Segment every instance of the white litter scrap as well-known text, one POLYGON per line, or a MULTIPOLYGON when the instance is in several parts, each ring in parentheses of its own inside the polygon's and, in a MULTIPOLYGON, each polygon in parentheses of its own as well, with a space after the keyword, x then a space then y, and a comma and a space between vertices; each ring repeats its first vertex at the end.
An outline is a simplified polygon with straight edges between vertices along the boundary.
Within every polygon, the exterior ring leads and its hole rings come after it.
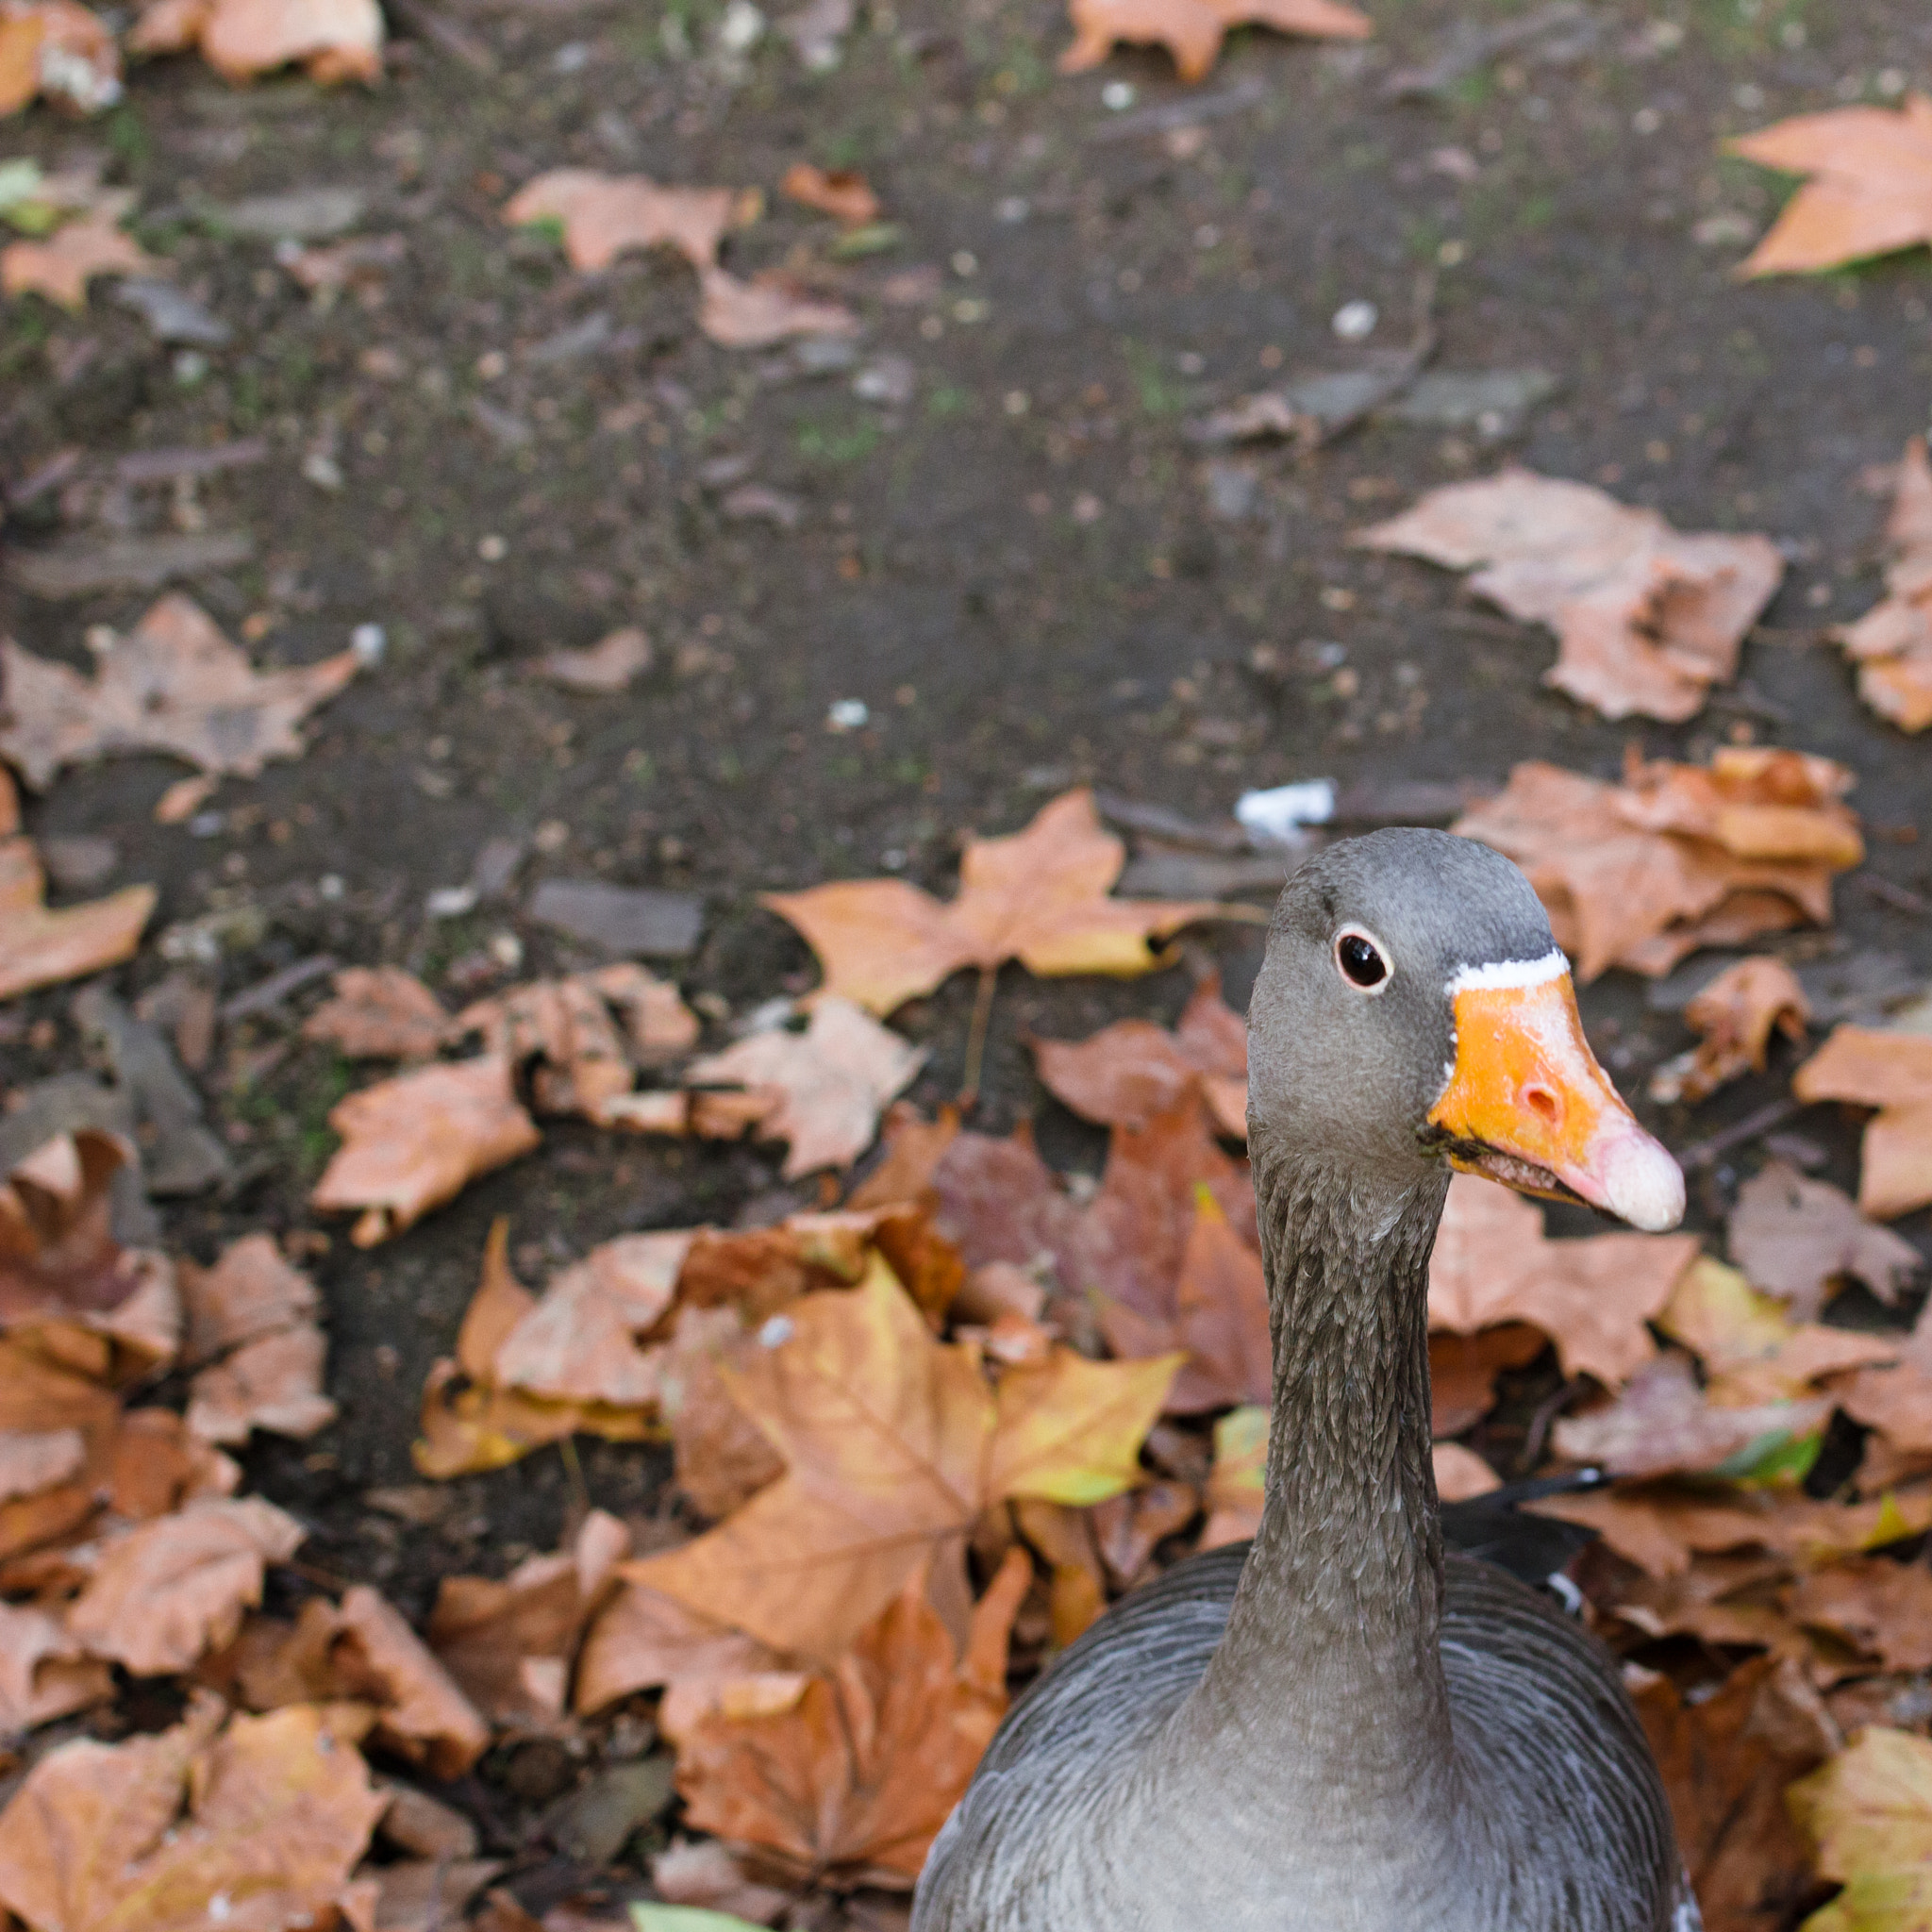
POLYGON ((1245 792, 1235 804, 1235 817, 1253 843, 1298 845, 1303 827, 1324 824, 1333 820, 1337 788, 1331 779, 1318 779, 1245 792))

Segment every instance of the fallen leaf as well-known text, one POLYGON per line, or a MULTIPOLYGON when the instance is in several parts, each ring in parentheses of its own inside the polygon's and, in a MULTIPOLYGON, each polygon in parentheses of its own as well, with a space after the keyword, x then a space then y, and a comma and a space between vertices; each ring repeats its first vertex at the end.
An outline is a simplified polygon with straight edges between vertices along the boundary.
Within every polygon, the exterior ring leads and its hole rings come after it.
POLYGON ((1695 1352, 1707 1371, 1708 1401, 1719 1407, 1736 1408, 1809 1395, 1815 1383, 1830 1375, 1899 1358, 1905 1339, 1794 1322, 1779 1301, 1756 1291, 1741 1272, 1701 1255, 1682 1275, 1657 1323, 1667 1335, 1695 1352))
POLYGON ((141 1524, 106 1542, 87 1586, 68 1611, 68 1627, 92 1654, 117 1661, 138 1676, 189 1670, 202 1656, 233 1641, 244 1608, 259 1604, 266 1563, 288 1560, 308 1534, 293 1518, 259 1498, 196 1500, 175 1514, 141 1524))
POLYGON ((1780 1932, 1807 1887, 1803 1849, 1793 1840, 1784 1800, 1785 1788, 1836 1747, 1837 1732, 1794 1662, 1767 1656, 1743 1664, 1708 1697, 1687 1702, 1667 1677, 1654 1676, 1635 1690, 1635 1700, 1672 1804, 1678 1841, 1708 1932, 1780 1932))
POLYGON ((909 1890, 938 1832, 963 1791, 1005 1710, 1008 1641, 1012 1621, 1031 1578, 1031 1565, 1014 1550, 975 1608, 962 1651, 926 1598, 923 1563, 828 1673, 810 1678, 790 1710, 748 1719, 709 1715, 678 1736, 677 1785, 690 1824, 758 1849, 781 1868, 811 1883, 868 1882, 909 1890))
POLYGON ((500 1057, 489 1056, 454 1063, 431 1065, 353 1092, 332 1109, 327 1122, 342 1141, 310 1195, 311 1206, 324 1211, 362 1210, 350 1237, 357 1246, 371 1246, 391 1237, 455 1195, 471 1180, 531 1151, 541 1142, 539 1130, 513 1095, 508 1063, 500 1057))
POLYGON ((337 1405, 323 1392, 322 1381, 326 1353, 325 1338, 312 1324, 248 1342, 193 1378, 186 1419, 190 1430, 206 1441, 241 1446, 258 1429, 297 1441, 311 1436, 337 1419, 337 1405))
POLYGON ((396 1609, 370 1587, 357 1584, 345 1591, 339 1607, 319 1598, 309 1599, 279 1661, 282 1672, 313 1697, 352 1700, 376 1707, 375 1740, 441 1780, 458 1778, 472 1767, 491 1740, 490 1727, 433 1654, 396 1609))
POLYGON ((1136 1482, 1138 1450, 1180 1364, 1177 1356, 1131 1364, 1097 1364, 1059 1348, 1045 1365, 1005 1369, 991 1386, 974 1351, 935 1341, 910 1298, 881 1261, 858 1289, 808 1295, 761 1331, 762 1356, 730 1378, 734 1394, 787 1460, 787 1474, 698 1540, 636 1566, 632 1576, 778 1649, 832 1659, 937 1552, 955 1550, 984 1510, 1004 1499, 1032 1496, 1077 1505, 1101 1501, 1136 1482))
POLYGON ((1841 1024, 1792 1077, 1792 1093, 1806 1104, 1831 1099, 1878 1110, 1864 1128, 1858 1200, 1859 1211, 1876 1220, 1889 1220, 1932 1203, 1932 1037, 1841 1024))
POLYGON ((1198 1547, 1204 1551, 1252 1537, 1258 1527, 1265 1491, 1265 1470, 1269 1424, 1269 1409, 1258 1406, 1246 1406, 1231 1411, 1214 1424, 1213 1459, 1203 1500, 1209 1515, 1198 1547))
POLYGON ((1597 1588, 1596 1605, 1651 1640, 1687 1634, 1706 1644, 1771 1651, 1815 1666, 1815 1648, 1806 1635, 1768 1595, 1789 1576, 1789 1566, 1783 1557, 1759 1554, 1736 1554, 1721 1557, 1698 1557, 1688 1570, 1664 1578, 1617 1579, 1608 1589, 1597 1588))
POLYGON ((1886 572, 1887 597, 1856 622, 1835 627, 1834 636, 1858 666, 1858 689, 1866 705, 1906 732, 1916 733, 1932 724, 1932 465, 1924 438, 1914 438, 1902 460, 1887 540, 1893 552, 1886 572))
POLYGON ((32 841, 24 836, 0 837, 0 1001, 38 988, 93 974, 132 957, 158 897, 154 886, 130 886, 99 900, 51 910, 44 906, 45 878, 32 841))
POLYGON ((197 46, 210 66, 236 85, 299 60, 311 78, 325 85, 349 80, 374 81, 382 74, 383 15, 374 0, 148 0, 133 27, 128 42, 139 52, 160 55, 197 46))
POLYGON ((1124 1591, 1134 1586, 1154 1560, 1157 1544, 1187 1528, 1200 1511, 1200 1492, 1190 1483, 1161 1480, 1094 1505, 1090 1512, 1095 1543, 1116 1585, 1124 1591))
POLYGON ((745 1333, 736 1309, 689 1307, 681 1312, 672 1346, 665 1351, 658 1370, 660 1411, 671 1425, 676 1483, 701 1515, 713 1521, 723 1519, 784 1473, 784 1461, 751 1417, 733 1400, 723 1370, 727 1365, 741 1368, 757 1341, 745 1333))
POLYGON ((412 974, 394 967, 365 968, 352 967, 340 970, 333 977, 333 996, 307 1018, 302 1029, 304 1039, 329 1043, 350 1058, 418 1059, 432 1058, 453 1036, 453 1023, 433 992, 412 974))
POLYGON ((1106 59, 1116 42, 1162 45, 1171 53, 1182 80, 1197 83, 1213 67, 1227 29, 1259 24, 1281 32, 1339 39, 1367 39, 1374 31, 1369 17, 1334 0, 1069 0, 1069 18, 1077 38, 1058 58, 1061 73, 1083 73, 1106 59))
POLYGON ((860 173, 850 169, 826 170, 802 160, 790 166, 780 183, 780 192, 790 199, 836 219, 847 226, 859 227, 877 221, 881 210, 880 201, 860 173))
POLYGON ((865 1150, 875 1136, 880 1109, 914 1078, 926 1055, 881 1026, 858 1007, 835 992, 823 991, 805 1004, 806 1026, 796 1033, 781 1024, 750 1034, 723 1051, 692 1061, 684 1075, 689 1089, 740 1088, 750 1097, 769 1096, 756 1116, 758 1137, 791 1143, 782 1174, 788 1181, 824 1167, 846 1167, 865 1150))
POLYGON ((1865 105, 1795 117, 1725 143, 1727 152, 1785 174, 1809 176, 1738 273, 1746 276, 1823 270, 1932 242, 1932 98, 1911 93, 1898 110, 1865 105))
POLYGON ((1771 1465, 1788 1481, 1805 1473, 1834 1406, 1830 1399, 1772 1402, 1745 1407, 1719 1407, 1696 1385, 1688 1357, 1667 1354, 1637 1371, 1620 1396, 1607 1407, 1557 1422, 1551 1437, 1557 1454, 1573 1461, 1597 1465, 1618 1475, 1642 1477, 1681 1472, 1745 1475, 1771 1465))
POLYGON ((1908 1457, 1932 1456, 1932 1325, 1923 1309, 1911 1334, 1902 1340, 1899 1360, 1892 1366, 1863 1369, 1838 1391, 1840 1402, 1848 1416, 1876 1432, 1895 1454, 1908 1457))
POLYGON ((312 1279, 284 1258, 273 1237, 259 1232, 233 1241, 208 1269, 185 1260, 176 1267, 187 1319, 181 1357, 186 1366, 198 1367, 244 1343, 313 1323, 321 1300, 312 1279))
POLYGON ((766 272, 747 282, 716 266, 701 269, 700 329, 714 341, 728 348, 763 348, 798 336, 849 337, 858 333, 858 320, 841 305, 810 298, 781 275, 766 272))
POLYGON ((625 250, 664 245, 675 247, 700 272, 714 264, 723 238, 732 225, 737 195, 728 188, 661 188, 642 175, 614 176, 582 169, 558 169, 536 176, 504 207, 504 219, 514 225, 548 221, 561 225, 566 254, 572 267, 583 273, 605 270, 625 250))
MULTIPOLYGON (((0 249, 0 291, 10 297, 31 292, 76 312, 86 308, 90 282, 100 275, 158 275, 165 274, 167 265, 149 255, 118 225, 133 199, 129 193, 103 193, 94 208, 65 223, 48 240, 19 239, 0 249)), ((6 684, 10 704, 15 694, 13 660, 23 655, 8 641, 0 639, 0 665, 8 670, 6 684)), ((0 734, 0 750, 13 755, 0 734)))
POLYGON ((12 1737, 111 1698, 115 1689, 111 1671, 105 1662, 87 1657, 78 1642, 64 1628, 60 1619, 39 1607, 0 1603, 0 1735, 12 1737))
POLYGON ((322 1922, 345 1903, 351 1874, 385 1806, 359 1754, 332 1731, 328 1713, 298 1705, 262 1717, 237 1716, 222 1731, 220 1705, 205 1698, 173 1729, 113 1745, 80 1740, 58 1746, 36 1764, 0 1816, 0 1901, 40 1932, 195 1932, 217 1923, 251 1932, 322 1922))
POLYGON ((1236 1139, 1246 1138, 1246 1024, 1221 1000, 1218 977, 1199 985, 1173 1033, 1140 1019, 1118 1022, 1078 1042, 1030 1039, 1040 1079, 1056 1097, 1082 1117, 1105 1125, 1144 1126, 1152 1117, 1171 1110, 1191 1082, 1199 1080, 1219 1130, 1236 1139))
POLYGON ((1711 685, 1734 676, 1742 639, 1777 589, 1785 566, 1776 546, 1762 535, 1678 534, 1656 511, 1625 506, 1597 489, 1511 468, 1490 479, 1440 487, 1401 516, 1357 534, 1357 545, 1421 557, 1456 571, 1480 567, 1469 587, 1521 621, 1545 623, 1558 633, 1560 656, 1543 680, 1613 720, 1636 714, 1679 723, 1702 709, 1711 685))
POLYGON ((635 1580, 638 1563, 620 1565, 618 1589, 592 1622, 578 1655, 574 1703, 579 1715, 589 1715, 635 1690, 683 1686, 708 1705, 717 1687, 779 1671, 783 1657, 746 1634, 699 1614, 674 1598, 635 1580))
POLYGON ((1432 1332, 1429 1341, 1432 1435, 1439 1439, 1459 1435, 1489 1412, 1496 1401, 1496 1383, 1501 1373, 1528 1366, 1547 1347, 1547 1339, 1541 1330, 1523 1322, 1480 1329, 1467 1338, 1445 1331, 1432 1332))
POLYGON ((1438 1441, 1432 1447, 1432 1462, 1437 1490, 1441 1501, 1448 1502, 1467 1500, 1491 1492, 1501 1487, 1500 1480, 1489 1464, 1472 1451, 1457 1443, 1438 1441))
POLYGON ((122 1246, 112 1235, 112 1183, 129 1158, 126 1146, 115 1136, 85 1127, 77 1133, 58 1135, 15 1165, 0 1183, 0 1325, 17 1324, 34 1317, 66 1316, 118 1308, 158 1274, 173 1274, 162 1257, 122 1246))
POLYGON ((1122 842, 1103 830, 1090 792, 1077 789, 1046 805, 1023 833, 1004 839, 965 841, 958 895, 946 905, 904 881, 887 879, 835 883, 795 893, 764 895, 763 903, 797 927, 820 957, 828 989, 883 1016, 969 965, 990 972, 1010 958, 1041 976, 1088 972, 1132 977, 1165 963, 1147 941, 1220 911, 1212 903, 1112 900, 1107 895, 1125 862, 1122 842))
POLYGON ((535 668, 539 675, 570 690, 593 694, 612 694, 623 691, 652 667, 655 653, 643 630, 632 625, 611 631, 594 645, 585 649, 552 649, 538 659, 535 668))
POLYGON ((1844 1556, 1880 1548, 1921 1534, 1932 1524, 1932 1495, 1886 1496, 1869 1503, 1845 1505, 1812 1501, 1788 1492, 1650 1485, 1591 1493, 1546 1497, 1526 1507, 1594 1529, 1608 1547, 1655 1577, 1677 1574, 1690 1567, 1693 1552, 1709 1554, 1752 1547, 1774 1550, 1801 1564, 1824 1563, 1844 1556))
POLYGON ((718 1840, 692 1840, 679 1837, 649 1861, 653 1885, 668 1906, 633 1905, 638 1932, 738 1932, 748 1924, 753 1927, 770 1923, 790 1904, 790 1893, 749 1880, 738 1857, 718 1840))
POLYGON ((121 1417, 107 1460, 107 1502, 116 1515, 137 1523, 173 1514, 196 1498, 232 1496, 241 1480, 240 1465, 188 1429, 183 1418, 168 1408, 140 1408, 121 1417))
POLYGON ((296 726, 310 709, 339 692, 356 674, 359 659, 349 650, 308 665, 258 674, 197 605, 183 595, 170 592, 153 605, 131 632, 121 638, 104 628, 89 635, 99 663, 92 678, 0 639, 0 670, 5 673, 6 709, 0 716, 0 752, 36 790, 44 789, 60 768, 117 753, 161 751, 210 773, 254 776, 269 759, 296 758, 305 747, 296 726))
POLYGON ((1181 1349, 1187 1357, 1169 1391, 1165 1407, 1170 1413, 1191 1414, 1245 1402, 1266 1403, 1273 1390, 1273 1356, 1267 1287, 1260 1256, 1234 1230, 1206 1184, 1197 1185, 1195 1213, 1174 1290, 1172 1320, 1153 1318, 1124 1303, 1104 1300, 1097 1310, 1102 1329, 1114 1354, 1130 1360, 1181 1349))
POLYGON ((1719 974, 1685 1005, 1685 1023, 1703 1037, 1699 1046, 1657 1068, 1649 1084, 1650 1098, 1660 1103, 1698 1103, 1746 1071, 1764 1072, 1772 1033, 1779 1031, 1790 1040, 1803 1040, 1811 1011, 1794 972, 1780 959, 1762 956, 1741 960, 1719 974))
POLYGON ((1587 983, 1613 964, 1658 977, 1701 945, 1739 945, 1763 932, 1831 921, 1831 874, 1861 856, 1854 821, 1838 800, 1851 777, 1841 767, 1799 754, 1726 746, 1707 768, 1632 760, 1620 786, 1539 762, 1515 766, 1504 793, 1463 816, 1452 829, 1500 849, 1525 871, 1549 914, 1557 943, 1575 959, 1578 977, 1587 983))
POLYGON ((1543 1236, 1541 1208, 1493 1182, 1460 1174, 1452 1179, 1431 1265, 1429 1305, 1430 1328, 1469 1337, 1507 1323, 1525 1323, 1555 1341, 1566 1375, 1589 1374, 1610 1389, 1621 1386, 1657 1354, 1645 1324, 1659 1314, 1700 1245, 1694 1236, 1618 1233, 1554 1241, 1543 1236))
POLYGON ((616 1518, 594 1508, 586 1515, 569 1551, 527 1559, 500 1581, 474 1576, 443 1577, 427 1627, 428 1642, 455 1682, 489 1723, 497 1727, 549 1729, 560 1725, 569 1707, 570 1678, 581 1634, 612 1585, 614 1566, 629 1553, 631 1533, 616 1518))
POLYGON ((1932 1875, 1932 1741, 1885 1726, 1871 1726, 1817 1771, 1790 1789, 1790 1814, 1814 1844, 1818 1874, 1846 1887, 1835 1901, 1806 1923, 1815 1932, 1908 1932, 1925 1923, 1932 1902, 1926 1880, 1932 1875))
POLYGON ((122 97, 121 62, 113 33, 91 9, 71 0, 5 0, 0 6, 0 117, 17 112, 39 96, 70 112, 92 114, 115 104, 122 97))
POLYGON ((1932 1574, 1922 1567, 1875 1557, 1819 1569, 1800 1579, 1789 1600, 1790 1614, 1798 1622, 1836 1632, 1890 1670, 1915 1672, 1932 1668, 1932 1574))
POLYGON ((1794 1318, 1814 1320, 1828 1300, 1835 1281, 1847 1276, 1862 1281, 1882 1303, 1893 1304, 1906 1281, 1924 1265, 1916 1248, 1901 1237, 1861 1216, 1849 1197, 1829 1184, 1807 1178, 1786 1162, 1774 1160, 1741 1187, 1726 1227, 1730 1257, 1760 1291, 1785 1299, 1794 1318))

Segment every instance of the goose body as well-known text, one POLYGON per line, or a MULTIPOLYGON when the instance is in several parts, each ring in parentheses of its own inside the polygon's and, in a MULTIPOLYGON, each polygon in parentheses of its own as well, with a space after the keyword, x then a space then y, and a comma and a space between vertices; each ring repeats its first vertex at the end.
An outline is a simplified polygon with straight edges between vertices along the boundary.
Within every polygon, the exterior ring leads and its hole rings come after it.
POLYGON ((911 1932, 1685 1932, 1699 1923, 1681 1872, 1668 1805, 1642 1732, 1609 1653, 1534 1590, 1489 1563, 1444 1554, 1430 1454, 1425 1284, 1450 1163, 1615 1208, 1641 1225, 1670 1225, 1681 1211, 1681 1175, 1622 1107, 1583 1042, 1567 977, 1536 896, 1507 859, 1443 834, 1401 831, 1332 847, 1291 880, 1276 912, 1251 1016, 1250 1140, 1275 1345, 1265 1509, 1254 1543, 1192 1558, 1122 1602, 1065 1654, 1007 1720, 929 1857, 915 1898, 911 1932))

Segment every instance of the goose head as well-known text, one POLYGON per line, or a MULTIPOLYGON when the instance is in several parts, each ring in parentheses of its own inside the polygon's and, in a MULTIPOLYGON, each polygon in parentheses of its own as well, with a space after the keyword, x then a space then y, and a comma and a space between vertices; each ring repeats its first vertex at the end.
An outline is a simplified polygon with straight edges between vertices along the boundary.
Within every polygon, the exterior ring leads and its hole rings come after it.
POLYGON ((1516 865, 1486 846, 1437 831, 1390 830, 1330 846, 1299 870, 1278 901, 1250 1012, 1250 1141, 1258 1168, 1280 1158, 1312 1158, 1352 1181, 1406 1190, 1445 1166, 1488 1176, 1522 1191, 1592 1206, 1648 1232, 1674 1227, 1684 1210, 1684 1178, 1674 1158, 1636 1122, 1585 1041, 1568 966, 1534 891, 1516 865))

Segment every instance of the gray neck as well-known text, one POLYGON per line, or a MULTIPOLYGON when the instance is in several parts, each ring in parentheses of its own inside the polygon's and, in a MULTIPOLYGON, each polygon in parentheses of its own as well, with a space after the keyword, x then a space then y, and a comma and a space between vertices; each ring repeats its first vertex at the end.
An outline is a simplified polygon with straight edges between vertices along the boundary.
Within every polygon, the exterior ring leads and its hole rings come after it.
POLYGON ((1443 1580, 1439 1507, 1432 1472, 1427 1335, 1427 1271, 1447 1179, 1433 1170, 1404 1185, 1374 1185, 1354 1163, 1330 1165, 1257 1147, 1256 1171, 1263 1252, 1270 1284, 1274 1365, 1265 1507, 1222 1643, 1181 1723, 1214 1733, 1202 1746, 1238 1749, 1265 1806, 1276 1804, 1357 1822, 1366 1809, 1400 1834, 1449 1810, 1453 1772, 1448 1709, 1439 1642, 1443 1580))

